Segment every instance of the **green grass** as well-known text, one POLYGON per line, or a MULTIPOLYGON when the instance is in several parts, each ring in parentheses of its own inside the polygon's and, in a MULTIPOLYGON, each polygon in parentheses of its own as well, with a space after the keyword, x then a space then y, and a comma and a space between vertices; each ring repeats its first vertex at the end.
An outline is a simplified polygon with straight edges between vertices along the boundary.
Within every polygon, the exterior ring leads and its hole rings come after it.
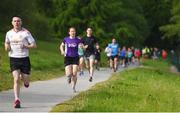
POLYGON ((159 69, 163 71, 169 71, 169 68, 171 64, 166 62, 168 61, 163 59, 156 60, 152 60, 146 59, 144 63, 143 61, 143 66, 151 67, 154 68, 159 69))
MULTIPOLYGON (((30 57, 32 68, 30 79, 31 81, 44 80, 55 78, 60 76, 64 75, 64 68, 63 57, 64 56, 60 55, 59 48, 60 40, 45 41, 37 40, 37 45, 38 47, 39 48, 30 50, 30 57)), ((0 34, 0 42, 2 42, 0 45, 0 57, 1 55, 0 64, 0 91, 5 90, 12 88, 13 85, 12 76, 10 72, 9 63, 9 58, 7 53, 4 49, 4 40, 2 34, 0 34)))
POLYGON ((146 67, 137 68, 132 70, 127 70, 117 74, 114 74, 111 79, 105 82, 97 84, 96 86, 89 90, 80 94, 72 99, 56 106, 51 110, 54 112, 71 112, 69 111, 76 112, 103 112, 130 112, 134 111, 139 112, 143 111, 150 112, 167 112, 180 111, 180 89, 179 91, 180 85, 180 80, 179 75, 168 72, 168 64, 162 61, 157 61, 155 62, 151 60, 147 60, 143 63, 146 67))

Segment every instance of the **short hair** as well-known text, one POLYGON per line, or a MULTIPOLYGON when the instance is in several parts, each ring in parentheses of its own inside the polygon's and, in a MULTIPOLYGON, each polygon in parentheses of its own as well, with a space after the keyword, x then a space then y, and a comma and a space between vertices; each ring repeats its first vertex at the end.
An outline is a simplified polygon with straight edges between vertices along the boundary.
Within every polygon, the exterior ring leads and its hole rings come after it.
POLYGON ((70 27, 69 30, 70 32, 70 29, 74 29, 76 31, 75 27, 70 27))
POLYGON ((87 27, 87 29, 85 30, 91 29, 92 31, 92 28, 91 27, 87 27))
POLYGON ((15 18, 17 18, 21 20, 22 22, 22 19, 18 16, 14 16, 13 15, 12 20, 15 18))

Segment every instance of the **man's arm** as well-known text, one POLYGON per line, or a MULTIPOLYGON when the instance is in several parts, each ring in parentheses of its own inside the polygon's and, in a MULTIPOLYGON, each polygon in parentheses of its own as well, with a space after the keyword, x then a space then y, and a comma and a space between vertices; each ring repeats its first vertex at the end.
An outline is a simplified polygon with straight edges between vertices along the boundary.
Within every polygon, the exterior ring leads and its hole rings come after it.
POLYGON ((5 44, 5 49, 6 51, 10 51, 11 50, 10 43, 5 42, 4 46, 5 44))
POLYGON ((27 45, 23 45, 23 47, 29 49, 33 48, 37 48, 37 46, 35 42, 32 43, 27 45))

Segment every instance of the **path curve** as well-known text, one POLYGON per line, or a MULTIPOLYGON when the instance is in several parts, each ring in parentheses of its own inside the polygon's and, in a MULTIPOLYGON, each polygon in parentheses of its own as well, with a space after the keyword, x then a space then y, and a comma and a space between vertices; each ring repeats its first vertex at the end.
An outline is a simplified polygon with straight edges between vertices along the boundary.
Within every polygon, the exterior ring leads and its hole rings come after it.
MULTIPOLYGON (((77 88, 77 93, 73 93, 73 91, 71 87, 67 82, 67 78, 65 76, 59 78, 46 81, 38 81, 31 83, 29 88, 26 88, 22 87, 21 90, 21 96, 20 94, 21 100, 21 107, 23 108, 18 109, 14 109, 13 106, 13 99, 14 101, 13 91, 12 89, 7 91, 0 92, 0 112, 49 112, 52 108, 54 106, 59 103, 63 102, 70 99, 81 92, 87 90, 97 83, 107 80, 112 74, 112 72, 110 69, 106 68, 101 68, 100 71, 95 71, 95 76, 94 74, 93 82, 90 82, 88 81, 89 77, 87 71, 86 71, 84 76, 78 76, 77 88)), ((120 68, 119 72, 120 71, 125 70, 122 68, 120 68)), ((133 67, 135 66, 130 66, 133 67)))

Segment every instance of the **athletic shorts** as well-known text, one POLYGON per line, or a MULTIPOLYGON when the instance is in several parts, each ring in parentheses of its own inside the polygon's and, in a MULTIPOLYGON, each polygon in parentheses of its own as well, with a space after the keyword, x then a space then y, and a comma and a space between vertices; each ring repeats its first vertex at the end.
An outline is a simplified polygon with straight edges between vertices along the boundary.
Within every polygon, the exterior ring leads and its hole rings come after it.
POLYGON ((89 56, 85 56, 85 60, 88 60, 93 59, 94 60, 95 59, 95 55, 93 54, 89 56))
POLYGON ((31 66, 29 57, 21 58, 14 58, 10 57, 10 68, 12 73, 14 70, 20 70, 21 72, 22 73, 30 75, 28 74, 30 74, 31 66))
POLYGON ((110 59, 113 60, 115 59, 113 58, 118 58, 118 55, 114 55, 116 56, 110 56, 110 59))
POLYGON ((79 65, 79 57, 65 57, 64 60, 64 64, 65 66, 72 65, 79 65))
POLYGON ((84 58, 84 55, 79 55, 79 58, 84 58))
POLYGON ((99 56, 95 56, 95 60, 100 61, 101 59, 101 57, 99 56))
POLYGON ((110 60, 110 56, 107 56, 107 60, 110 60))
POLYGON ((125 60, 127 58, 124 56, 120 56, 121 61, 122 60, 125 60))

